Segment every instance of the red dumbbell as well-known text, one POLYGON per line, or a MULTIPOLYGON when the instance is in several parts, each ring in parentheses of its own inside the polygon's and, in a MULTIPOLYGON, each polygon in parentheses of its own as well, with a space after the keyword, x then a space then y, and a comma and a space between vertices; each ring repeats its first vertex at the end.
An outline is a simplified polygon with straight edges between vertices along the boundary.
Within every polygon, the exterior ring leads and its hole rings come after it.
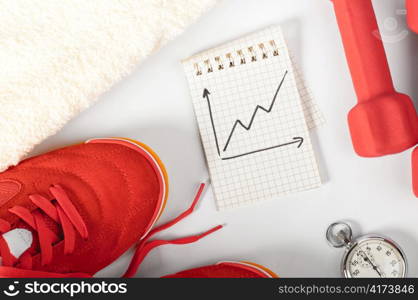
POLYGON ((406 1, 407 15, 408 24, 410 28, 410 29, 417 33, 418 33, 418 0, 408 0, 406 1))
POLYGON ((418 147, 416 147, 412 153, 412 181, 413 191, 416 197, 418 197, 418 147))
MULTIPOLYGON (((407 19, 410 29, 417 33, 418 33, 418 0, 407 0, 406 2, 407 14, 407 19)), ((418 148, 417 146, 412 153, 412 172, 413 190, 416 197, 418 197, 418 148)))
POLYGON ((386 55, 380 35, 371 0, 333 0, 335 11, 341 34, 352 78, 358 99, 358 104, 349 112, 348 119, 354 149, 358 155, 366 157, 374 157, 401 152, 417 144, 418 140, 418 121, 416 111, 410 98, 406 95, 395 91, 388 65, 386 55))

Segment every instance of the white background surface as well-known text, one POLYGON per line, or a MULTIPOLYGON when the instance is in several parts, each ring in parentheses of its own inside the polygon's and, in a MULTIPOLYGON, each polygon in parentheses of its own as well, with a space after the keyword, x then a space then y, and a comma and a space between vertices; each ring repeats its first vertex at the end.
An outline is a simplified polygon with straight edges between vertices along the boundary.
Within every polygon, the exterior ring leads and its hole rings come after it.
MULTIPOLYGON (((327 124, 312 134, 325 185, 316 190, 276 199, 261 205, 217 213, 212 193, 208 192, 195 213, 186 220, 158 237, 172 238, 200 232, 218 224, 226 224, 224 229, 194 244, 183 246, 164 246, 151 252, 138 271, 138 277, 155 277, 223 260, 247 260, 265 265, 283 277, 340 277, 341 249, 330 248, 325 239, 325 230, 331 222, 343 219, 352 222, 355 235, 370 233, 380 233, 392 238, 402 246, 409 261, 409 276, 418 276, 418 200, 412 195, 411 184, 410 151, 384 158, 368 159, 357 157, 353 152, 346 122, 347 113, 356 101, 331 3, 327 0, 225 0, 188 29, 184 34, 138 67, 136 71, 101 97, 101 101, 72 121, 57 135, 49 139, 35 149, 36 154, 92 137, 125 136, 139 140, 153 147, 165 163, 170 177, 170 193, 168 205, 160 221, 164 222, 176 216, 190 205, 198 182, 208 176, 187 84, 180 60, 198 52, 273 24, 282 24, 285 36, 327 120, 327 124)), ((404 0, 374 0, 375 7, 386 43, 386 47, 396 87, 418 100, 418 36, 406 32, 404 16, 397 14, 397 10, 404 8, 404 0)), ((102 276, 119 276, 126 268, 130 256, 128 253, 101 273, 102 276)))

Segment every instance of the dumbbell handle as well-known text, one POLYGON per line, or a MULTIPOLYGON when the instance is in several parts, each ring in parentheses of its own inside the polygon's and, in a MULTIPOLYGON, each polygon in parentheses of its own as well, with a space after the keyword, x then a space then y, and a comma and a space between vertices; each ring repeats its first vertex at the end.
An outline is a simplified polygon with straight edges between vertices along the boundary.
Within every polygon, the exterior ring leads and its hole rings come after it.
POLYGON ((333 0, 334 4, 335 12, 340 30, 349 66, 357 96, 359 102, 368 101, 382 94, 390 93, 394 93, 394 87, 382 41, 380 37, 378 26, 371 0, 333 0))
POLYGON ((359 156, 374 157, 401 152, 415 145, 418 141, 418 121, 416 112, 410 97, 395 90, 389 68, 386 55, 380 35, 371 0, 333 0, 336 16, 340 29, 347 59, 359 103, 351 109, 348 115, 348 121, 354 149, 359 156))
POLYGON ((408 24, 411 30, 416 31, 414 32, 418 33, 418 0, 407 0, 406 4, 407 12, 407 16, 408 24))

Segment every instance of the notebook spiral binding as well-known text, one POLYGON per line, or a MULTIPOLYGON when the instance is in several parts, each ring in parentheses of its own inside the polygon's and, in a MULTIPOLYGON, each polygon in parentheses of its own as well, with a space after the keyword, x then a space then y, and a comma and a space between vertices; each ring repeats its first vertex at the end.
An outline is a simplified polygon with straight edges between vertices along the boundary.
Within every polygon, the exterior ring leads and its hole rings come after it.
POLYGON ((241 65, 253 62, 256 62, 260 59, 267 59, 271 56, 278 56, 279 52, 274 40, 270 40, 269 42, 265 43, 261 43, 255 46, 250 46, 245 49, 240 49, 236 51, 228 53, 223 56, 217 56, 212 59, 207 59, 200 63, 194 63, 194 67, 196 74, 196 76, 200 76, 206 73, 212 73, 216 70, 219 71, 223 70, 227 68, 232 68, 237 65, 241 65))

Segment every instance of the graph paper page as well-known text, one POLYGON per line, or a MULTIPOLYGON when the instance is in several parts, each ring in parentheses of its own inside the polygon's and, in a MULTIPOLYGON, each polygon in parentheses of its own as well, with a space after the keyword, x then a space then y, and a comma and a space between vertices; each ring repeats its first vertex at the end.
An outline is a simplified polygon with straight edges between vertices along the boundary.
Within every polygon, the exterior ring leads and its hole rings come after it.
POLYGON ((309 135, 308 128, 320 125, 323 121, 322 115, 316 106, 299 73, 294 70, 280 27, 275 26, 219 47, 209 50, 183 61, 184 68, 188 79, 195 111, 218 207, 220 210, 242 206, 257 202, 276 199, 287 194, 319 187, 321 182, 309 135))

